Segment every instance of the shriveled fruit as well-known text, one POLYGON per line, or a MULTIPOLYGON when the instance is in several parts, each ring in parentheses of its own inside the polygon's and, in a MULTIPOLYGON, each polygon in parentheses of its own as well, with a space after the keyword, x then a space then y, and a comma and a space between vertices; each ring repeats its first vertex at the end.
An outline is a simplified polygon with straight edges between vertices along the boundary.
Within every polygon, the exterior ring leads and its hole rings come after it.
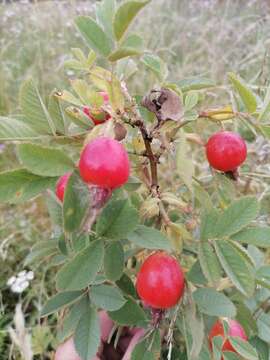
POLYGON ((230 172, 235 170, 245 161, 247 154, 247 149, 246 144, 239 134, 232 132, 226 131, 222 131, 216 133, 210 137, 206 145, 206 153, 209 164, 215 169, 224 172, 230 172))
POLYGON ((184 278, 184 274, 181 267, 175 258, 163 252, 156 252, 147 258, 142 265, 138 273, 137 278, 136 288, 139 296, 145 303, 153 308, 160 309, 166 309, 175 306, 181 298, 184 292, 185 281, 184 278))
POLYGON ((100 137, 87 144, 83 150, 80 157, 79 166, 80 173, 82 178, 85 182, 100 186, 101 187, 113 189, 121 186, 127 182, 130 170, 128 155, 122 144, 115 140, 107 137, 100 137))
POLYGON ((61 202, 63 202, 64 197, 65 189, 67 185, 67 183, 71 174, 72 173, 68 172, 60 177, 57 182, 55 191, 56 195, 61 202))
MULTIPOLYGON (((111 118, 110 114, 105 111, 101 109, 91 109, 90 107, 86 106, 84 108, 83 106, 83 111, 94 123, 96 125, 100 124, 110 119, 111 118)), ((102 91, 98 93, 103 97, 104 102, 105 106, 108 102, 109 100, 109 97, 107 93, 102 91)))
POLYGON ((228 338, 229 335, 229 337, 236 337, 240 338, 245 341, 247 341, 247 337, 244 330, 240 324, 235 320, 229 319, 224 319, 226 320, 220 320, 216 321, 216 322, 211 329, 209 335, 209 344, 211 351, 213 346, 212 347, 213 338, 217 336, 221 336, 223 339, 222 351, 229 351, 237 353, 237 352, 233 347, 228 338), (227 321, 228 327, 228 335, 227 337, 225 334, 223 323, 223 321, 227 321))

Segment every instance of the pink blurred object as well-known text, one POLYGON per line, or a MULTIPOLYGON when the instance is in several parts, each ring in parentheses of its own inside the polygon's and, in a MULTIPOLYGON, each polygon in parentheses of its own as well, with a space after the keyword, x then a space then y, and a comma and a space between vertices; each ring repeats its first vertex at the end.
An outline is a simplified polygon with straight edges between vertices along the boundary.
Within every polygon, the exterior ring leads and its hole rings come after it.
POLYGON ((129 360, 131 359, 131 355, 134 348, 139 341, 144 335, 145 333, 145 329, 138 329, 134 336, 132 338, 130 342, 123 358, 121 359, 124 360, 129 360))
MULTIPOLYGON (((55 360, 81 360, 75 349, 73 338, 74 337, 72 337, 58 347, 56 352, 55 355, 55 360)), ((99 359, 94 359, 97 360, 99 359)))

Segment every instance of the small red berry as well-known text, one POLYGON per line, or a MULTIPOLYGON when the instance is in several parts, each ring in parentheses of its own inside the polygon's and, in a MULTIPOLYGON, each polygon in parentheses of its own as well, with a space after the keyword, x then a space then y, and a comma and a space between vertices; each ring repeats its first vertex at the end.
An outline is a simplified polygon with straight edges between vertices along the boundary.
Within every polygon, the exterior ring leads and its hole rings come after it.
POLYGON ((101 187, 113 189, 121 186, 127 182, 130 170, 128 155, 122 144, 115 140, 107 137, 100 137, 88 143, 82 151, 79 163, 79 168, 81 176, 84 181, 101 187))
POLYGON ((61 202, 63 202, 65 189, 68 181, 71 174, 71 173, 68 172, 59 178, 56 185, 56 189, 55 191, 56 195, 61 202))
MULTIPOLYGON (((222 351, 229 351, 237 353, 237 352, 233 347, 228 339, 226 338, 224 330, 223 323, 221 320, 218 320, 213 326, 209 334, 209 343, 211 351, 212 349, 212 344, 213 338, 217 336, 221 336, 223 338, 223 342, 222 351)), ((229 330, 228 331, 228 336, 233 337, 238 337, 245 341, 247 341, 247 337, 244 330, 240 324, 237 321, 229 319, 227 319, 223 321, 227 321, 229 330)))
MULTIPOLYGON (((87 106, 83 106, 83 111, 94 123, 96 125, 100 124, 110 119, 111 118, 110 114, 100 109, 92 110, 87 106)), ((105 106, 109 101, 109 97, 107 93, 102 91, 98 93, 103 97, 104 102, 105 106)))
POLYGON ((175 306, 179 301, 183 294, 185 285, 184 274, 179 264, 175 258, 163 252, 156 252, 147 258, 142 265, 138 273, 136 287, 139 297, 147 304, 156 309, 166 309, 175 306))
POLYGON ((227 172, 236 170, 245 160, 247 155, 247 148, 244 140, 237 133, 226 131, 222 131, 216 133, 210 137, 207 143, 206 148, 206 154, 210 165, 215 169, 223 172, 227 172))

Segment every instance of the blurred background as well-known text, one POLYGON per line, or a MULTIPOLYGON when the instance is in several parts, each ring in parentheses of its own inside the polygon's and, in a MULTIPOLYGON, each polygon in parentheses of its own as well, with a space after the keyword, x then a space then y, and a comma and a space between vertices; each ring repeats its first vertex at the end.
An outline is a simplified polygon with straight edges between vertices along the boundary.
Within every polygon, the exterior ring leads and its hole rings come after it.
MULTIPOLYGON (((155 51, 169 66, 169 79, 174 81, 197 75, 208 77, 221 86, 226 80, 226 72, 234 71, 241 75, 251 85, 267 86, 269 81, 270 23, 270 2, 266 0, 155 0, 143 11, 133 26, 144 38, 146 48, 155 51)), ((25 79, 32 76, 45 100, 53 89, 68 87, 68 80, 73 74, 71 70, 64 69, 63 64, 68 57, 70 48, 77 47, 86 48, 73 23, 75 16, 81 14, 92 14, 96 1, 63 0, 47 1, 11 1, 2 0, 0 4, 0 116, 19 113, 18 98, 20 85, 25 79)), ((0 264, 1 268, 0 289, 0 359, 21 359, 11 343, 7 329, 13 317, 16 304, 21 301, 23 305, 22 310, 26 318, 26 327, 31 328, 33 349, 37 359, 52 359, 52 352, 54 345, 54 322, 48 323, 39 320, 38 316, 41 306, 54 290, 54 271, 43 266, 24 267, 23 261, 31 246, 39 241, 49 239, 51 230, 44 199, 40 197, 23 205, 0 205, 0 264), (18 288, 18 277, 24 285, 18 288)), ((128 82, 131 93, 145 93, 154 82, 153 78, 135 74, 128 82)), ((0 171, 14 168, 14 146, 0 143, 0 171)))

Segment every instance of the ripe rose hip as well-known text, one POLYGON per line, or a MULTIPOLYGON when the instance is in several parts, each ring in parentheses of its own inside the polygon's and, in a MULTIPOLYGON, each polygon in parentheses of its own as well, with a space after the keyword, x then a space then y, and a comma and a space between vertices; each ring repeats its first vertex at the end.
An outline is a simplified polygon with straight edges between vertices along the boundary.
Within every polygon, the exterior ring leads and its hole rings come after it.
MULTIPOLYGON (((213 326, 209 334, 209 343, 211 351, 212 349, 212 342, 214 337, 217 336, 222 336, 223 340, 222 352, 223 351, 229 351, 237 353, 237 352, 233 347, 230 342, 226 337, 224 331, 223 322, 219 319, 213 326)), ((227 319, 223 321, 227 321, 229 330, 227 334, 231 337, 238 337, 245 341, 247 341, 247 337, 244 330, 240 324, 237 321, 229 319, 227 319)))
POLYGON ((55 191, 56 195, 61 202, 63 202, 65 189, 69 178, 71 174, 71 173, 68 172, 59 178, 56 185, 56 189, 55 191))
POLYGON ((81 176, 84 181, 101 187, 113 189, 121 186, 127 182, 129 175, 130 168, 128 155, 122 144, 115 140, 107 137, 100 137, 88 143, 82 151, 79 163, 79 168, 81 176))
POLYGON ((206 153, 209 164, 215 169, 223 172, 227 172, 236 170, 245 160, 247 155, 247 150, 245 142, 237 133, 226 131, 222 131, 216 133, 210 137, 207 143, 206 148, 206 153))
POLYGON ((147 304, 156 309, 166 309, 175 306, 179 301, 183 294, 185 285, 183 272, 179 264, 175 258, 163 252, 156 252, 147 258, 142 265, 138 273, 136 287, 139 297, 147 304))
MULTIPOLYGON (((104 111, 99 109, 97 110, 91 110, 88 106, 84 106, 86 107, 83 107, 83 111, 94 123, 96 125, 100 124, 110 119, 112 117, 108 113, 104 111)), ((103 97, 104 102, 105 106, 108 102, 109 100, 109 97, 107 93, 102 91, 98 93, 103 97)))

